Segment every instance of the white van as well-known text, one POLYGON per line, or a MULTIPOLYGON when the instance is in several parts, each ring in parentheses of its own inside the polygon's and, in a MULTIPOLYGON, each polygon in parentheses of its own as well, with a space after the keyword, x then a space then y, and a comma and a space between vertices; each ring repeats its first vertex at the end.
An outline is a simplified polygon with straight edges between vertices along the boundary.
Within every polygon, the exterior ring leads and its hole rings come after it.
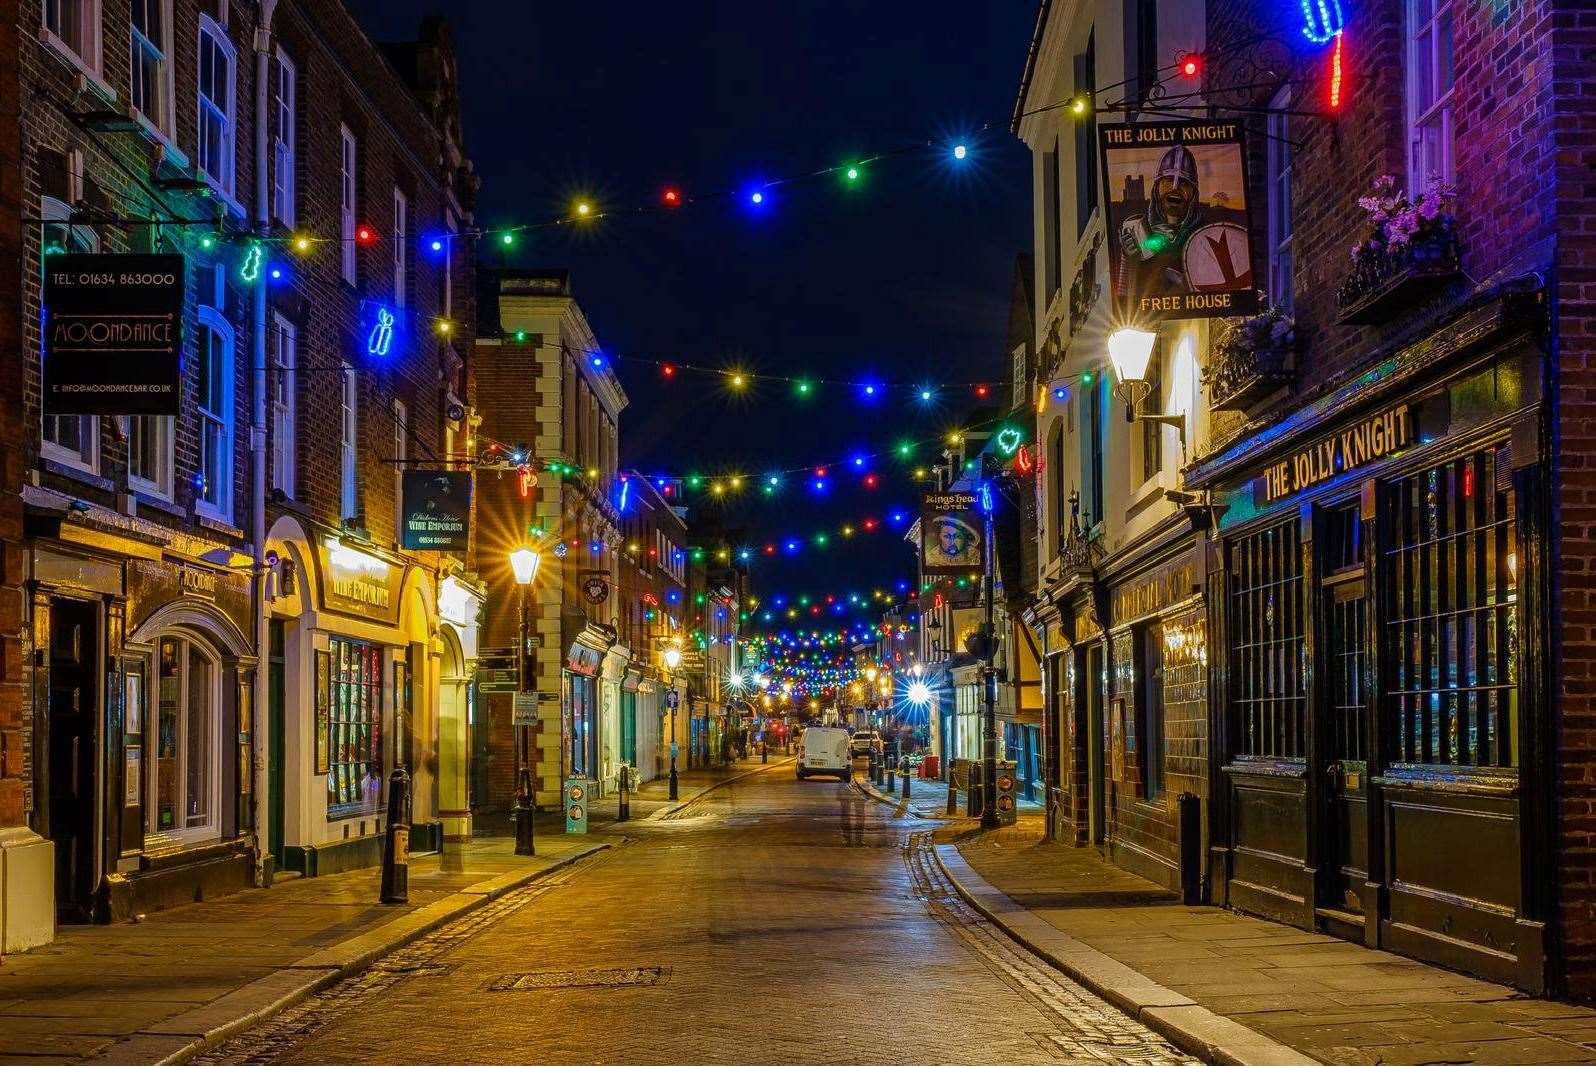
POLYGON ((851 734, 844 728, 820 726, 810 726, 805 731, 799 741, 797 765, 797 779, 803 780, 812 775, 835 775, 844 781, 850 780, 852 775, 852 757, 850 751, 851 734))

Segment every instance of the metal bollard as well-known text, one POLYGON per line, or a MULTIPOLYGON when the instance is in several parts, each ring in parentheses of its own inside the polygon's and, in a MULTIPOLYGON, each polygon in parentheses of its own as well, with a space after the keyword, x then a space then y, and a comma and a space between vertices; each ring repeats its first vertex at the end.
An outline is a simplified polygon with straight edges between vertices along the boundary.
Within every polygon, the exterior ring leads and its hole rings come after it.
POLYGON ((619 788, 617 821, 628 821, 630 816, 629 800, 630 766, 623 764, 619 772, 619 788))
POLYGON ((409 790, 410 780, 407 771, 401 766, 395 768, 389 778, 388 813, 382 860, 380 887, 380 902, 386 904, 408 902, 408 864, 411 811, 409 790))
POLYGON ((768 763, 768 743, 762 739, 761 744, 761 760, 762 764, 768 763))
POLYGON ((901 797, 908 800, 911 796, 911 777, 908 756, 903 756, 900 763, 901 775, 901 797))
POLYGON ((875 780, 876 772, 876 760, 873 748, 867 751, 867 779, 873 784, 875 780))
POLYGON ((951 774, 947 783, 948 787, 945 814, 950 817, 955 815, 957 810, 957 790, 951 774))

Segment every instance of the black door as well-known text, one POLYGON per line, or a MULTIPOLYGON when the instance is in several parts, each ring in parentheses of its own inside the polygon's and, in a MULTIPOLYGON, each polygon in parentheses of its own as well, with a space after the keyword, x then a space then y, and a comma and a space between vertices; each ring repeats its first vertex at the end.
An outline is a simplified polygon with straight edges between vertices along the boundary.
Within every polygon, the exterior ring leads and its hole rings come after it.
POLYGON ((96 874, 95 796, 98 628, 98 604, 55 599, 51 601, 49 712, 49 828, 56 854, 56 895, 58 918, 64 922, 91 921, 96 874))
POLYGON ((1369 792, 1366 740, 1368 716, 1368 617, 1362 569, 1341 579, 1327 578, 1324 590, 1329 714, 1324 773, 1324 862, 1319 917, 1326 931, 1363 940, 1365 901, 1369 865, 1368 810, 1369 792))

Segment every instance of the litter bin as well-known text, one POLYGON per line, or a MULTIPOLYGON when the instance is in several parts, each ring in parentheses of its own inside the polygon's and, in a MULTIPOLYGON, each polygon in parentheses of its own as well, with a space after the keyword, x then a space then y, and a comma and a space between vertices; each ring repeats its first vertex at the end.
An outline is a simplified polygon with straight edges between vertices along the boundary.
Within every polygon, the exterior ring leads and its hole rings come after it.
POLYGON ((940 778, 939 756, 927 754, 922 760, 919 770, 919 777, 923 780, 934 780, 940 778))

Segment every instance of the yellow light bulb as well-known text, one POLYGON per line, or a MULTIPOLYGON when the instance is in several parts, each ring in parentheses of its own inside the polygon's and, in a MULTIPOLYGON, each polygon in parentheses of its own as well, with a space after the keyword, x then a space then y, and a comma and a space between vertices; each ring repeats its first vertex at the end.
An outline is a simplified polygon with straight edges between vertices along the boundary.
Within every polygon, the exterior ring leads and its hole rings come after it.
POLYGON ((304 253, 309 252, 312 246, 312 242, 308 236, 302 234, 294 236, 293 247, 297 252, 304 253))
POLYGON ((576 213, 582 217, 587 217, 591 211, 591 206, 587 202, 583 201, 576 204, 576 213))
POLYGON ((452 323, 445 319, 438 319, 435 324, 436 331, 441 335, 447 335, 451 333, 452 329, 452 323))
POLYGON ((743 388, 746 384, 746 377, 741 373, 734 373, 731 378, 731 383, 734 388, 743 388))

